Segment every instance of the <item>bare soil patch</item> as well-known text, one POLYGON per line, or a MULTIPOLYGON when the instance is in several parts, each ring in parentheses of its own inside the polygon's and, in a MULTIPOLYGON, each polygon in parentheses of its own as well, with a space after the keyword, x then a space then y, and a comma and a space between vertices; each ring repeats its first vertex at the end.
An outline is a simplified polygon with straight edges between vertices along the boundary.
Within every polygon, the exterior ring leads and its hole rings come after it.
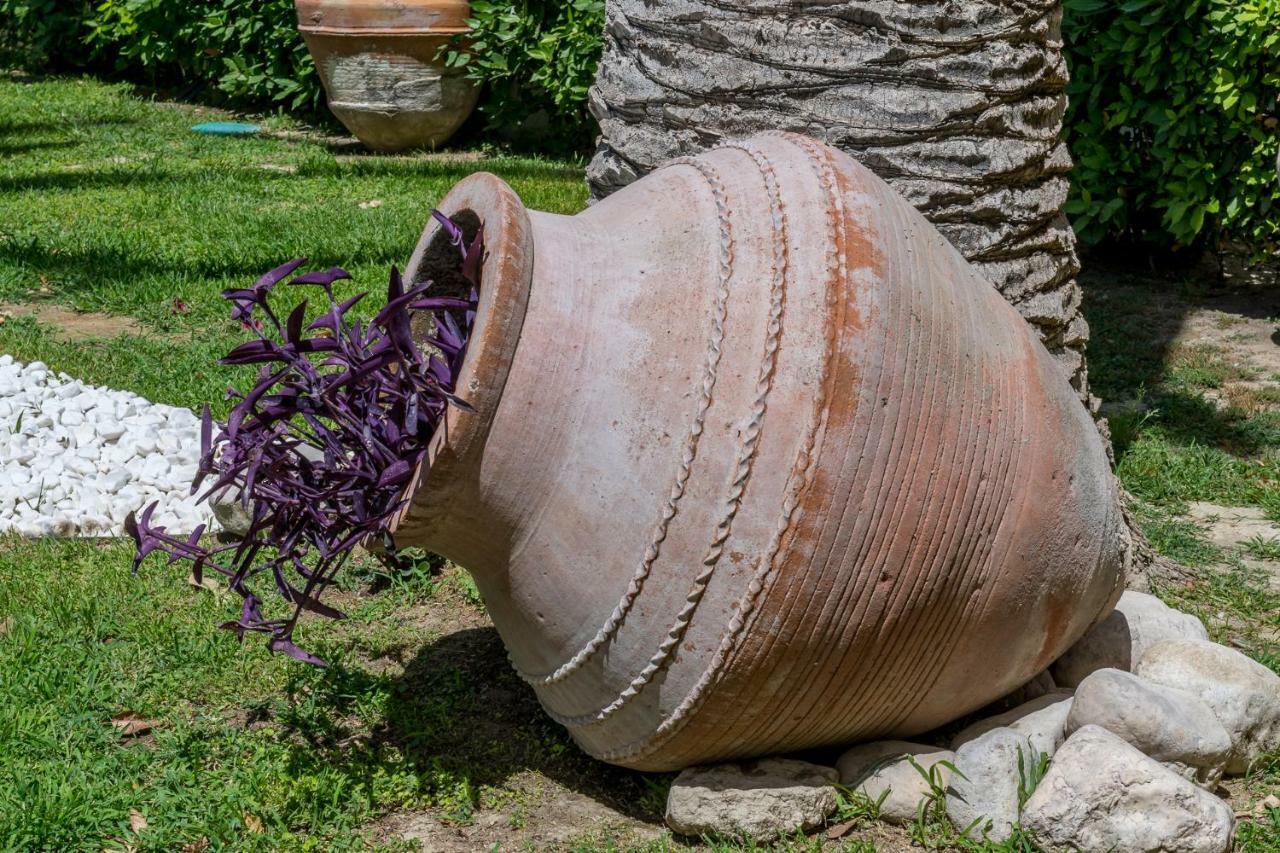
POLYGON ((141 335, 147 331, 143 325, 131 317, 93 312, 82 312, 52 303, 0 303, 0 318, 7 317, 32 316, 39 324, 51 326, 58 330, 56 336, 58 340, 68 342, 92 339, 112 338, 122 335, 141 335))

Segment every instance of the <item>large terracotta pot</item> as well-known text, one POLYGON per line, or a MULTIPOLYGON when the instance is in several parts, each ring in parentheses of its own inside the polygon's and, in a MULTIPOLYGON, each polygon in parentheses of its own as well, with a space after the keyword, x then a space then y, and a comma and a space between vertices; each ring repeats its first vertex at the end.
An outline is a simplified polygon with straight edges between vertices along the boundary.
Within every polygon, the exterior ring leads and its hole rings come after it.
MULTIPOLYGON (((572 217, 529 211, 501 179, 480 173, 457 184, 440 206, 464 223, 484 222, 487 250, 478 318, 459 387, 476 411, 451 411, 401 520, 397 540, 437 550, 471 570, 517 670, 586 751, 606 761, 649 770, 927 731, 1006 694, 1045 668, 1113 604, 1122 587, 1122 522, 1103 444, 1089 416, 1026 323, 911 206, 848 156, 802 136, 769 133, 667 166, 572 217)), ((456 257, 432 225, 408 265, 415 280, 437 274, 456 257)))
POLYGON ((455 70, 446 68, 438 54, 456 35, 467 32, 468 0, 296 0, 299 28, 317 66, 332 112, 365 145, 380 152, 440 146, 457 130, 475 108, 477 88, 455 70))

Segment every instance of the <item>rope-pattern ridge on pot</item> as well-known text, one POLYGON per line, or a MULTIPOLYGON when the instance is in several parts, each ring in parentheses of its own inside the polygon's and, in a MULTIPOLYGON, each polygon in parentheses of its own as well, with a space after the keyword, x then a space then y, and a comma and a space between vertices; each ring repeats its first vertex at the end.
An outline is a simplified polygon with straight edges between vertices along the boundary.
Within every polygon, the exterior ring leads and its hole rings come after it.
MULTIPOLYGON (((835 311, 829 311, 819 380, 804 438, 788 477, 780 519, 766 552, 736 607, 720 645, 697 683, 655 730, 641 740, 597 756, 606 761, 631 760, 654 751, 675 733, 702 703, 734 651, 771 573, 803 493, 809 488, 814 470, 814 449, 826 412, 828 388, 838 332, 835 311)), ((828 203, 825 208, 828 234, 834 235, 845 226, 843 203, 837 192, 834 171, 828 159, 796 135, 778 131, 777 136, 802 148, 818 177, 828 203)), ((828 278, 826 292, 829 308, 837 299, 840 272, 848 263, 841 243, 838 250, 832 248, 833 241, 828 241, 827 258, 828 278)))
POLYGON ((695 415, 682 449, 679 470, 643 558, 622 597, 595 636, 571 658, 549 674, 537 674, 520 669, 510 652, 508 656, 519 677, 533 686, 550 686, 560 682, 582 667, 604 644, 613 638, 640 593, 665 540, 670 522, 677 513, 677 505, 685 491, 710 406, 722 351, 730 281, 733 275, 735 246, 730 222, 727 198, 722 181, 714 169, 692 158, 680 158, 670 164, 691 166, 701 174, 711 190, 719 222, 718 271, 719 278, 712 315, 712 324, 695 415))
POLYGON ((774 166, 759 149, 748 144, 725 144, 716 150, 739 150, 750 156, 763 177, 769 197, 772 226, 775 236, 770 291, 770 305, 762 358, 750 417, 738 452, 723 518, 717 525, 713 539, 701 562, 704 568, 694 580, 684 604, 657 650, 645 667, 611 703, 598 711, 572 716, 549 712, 558 723, 569 726, 593 725, 605 721, 638 695, 654 676, 668 664, 672 654, 683 638, 699 606, 722 555, 753 468, 769 396, 772 389, 782 331, 782 322, 790 255, 788 223, 774 166))

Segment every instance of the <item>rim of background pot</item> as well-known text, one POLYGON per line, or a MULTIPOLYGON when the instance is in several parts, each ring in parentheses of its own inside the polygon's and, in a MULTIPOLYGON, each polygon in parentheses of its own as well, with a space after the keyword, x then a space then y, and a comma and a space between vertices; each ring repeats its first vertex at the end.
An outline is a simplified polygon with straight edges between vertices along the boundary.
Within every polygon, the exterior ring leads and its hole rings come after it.
POLYGON ((441 34, 461 34, 470 30, 466 22, 470 15, 470 0, 435 0, 429 3, 390 3, 386 0, 350 0, 340 3, 323 0, 295 0, 299 31, 314 34, 336 34, 401 35, 420 36, 425 31, 441 34))
MULTIPOLYGON (((390 533, 409 533, 414 540, 426 539, 442 508, 470 504, 464 492, 475 484, 464 472, 479 461, 496 408, 501 400, 525 317, 533 273, 532 225, 521 199, 502 179, 483 171, 467 177, 454 186, 435 207, 461 227, 469 242, 483 222, 484 244, 478 303, 466 352, 455 383, 455 394, 472 407, 471 412, 454 405, 448 406, 425 455, 405 489, 406 502, 391 520, 390 533)), ((468 286, 461 275, 457 249, 432 217, 425 228, 405 269, 406 284, 432 280, 435 293, 465 293, 468 286)), ((420 342, 429 334, 428 320, 421 315, 414 319, 414 335, 420 342)))

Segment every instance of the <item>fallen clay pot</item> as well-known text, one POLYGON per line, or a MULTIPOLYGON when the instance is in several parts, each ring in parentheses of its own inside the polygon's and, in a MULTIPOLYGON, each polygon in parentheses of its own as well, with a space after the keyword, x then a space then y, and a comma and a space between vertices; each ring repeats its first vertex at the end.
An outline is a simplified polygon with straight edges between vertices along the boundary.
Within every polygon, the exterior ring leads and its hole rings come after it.
MULTIPOLYGON (((1026 323, 911 206, 850 157, 800 135, 765 134, 666 166, 573 217, 528 211, 505 183, 488 173, 465 178, 438 206, 470 229, 483 222, 487 249, 477 319, 458 389, 475 411, 451 410, 399 521, 398 542, 431 548, 470 569, 519 673, 586 751, 606 761, 649 770, 924 732, 988 704, 1040 673, 1112 607, 1122 588, 1122 521, 1106 454, 1090 417, 1026 323)), ((433 223, 408 264, 410 278, 444 277, 457 258, 433 223)))

